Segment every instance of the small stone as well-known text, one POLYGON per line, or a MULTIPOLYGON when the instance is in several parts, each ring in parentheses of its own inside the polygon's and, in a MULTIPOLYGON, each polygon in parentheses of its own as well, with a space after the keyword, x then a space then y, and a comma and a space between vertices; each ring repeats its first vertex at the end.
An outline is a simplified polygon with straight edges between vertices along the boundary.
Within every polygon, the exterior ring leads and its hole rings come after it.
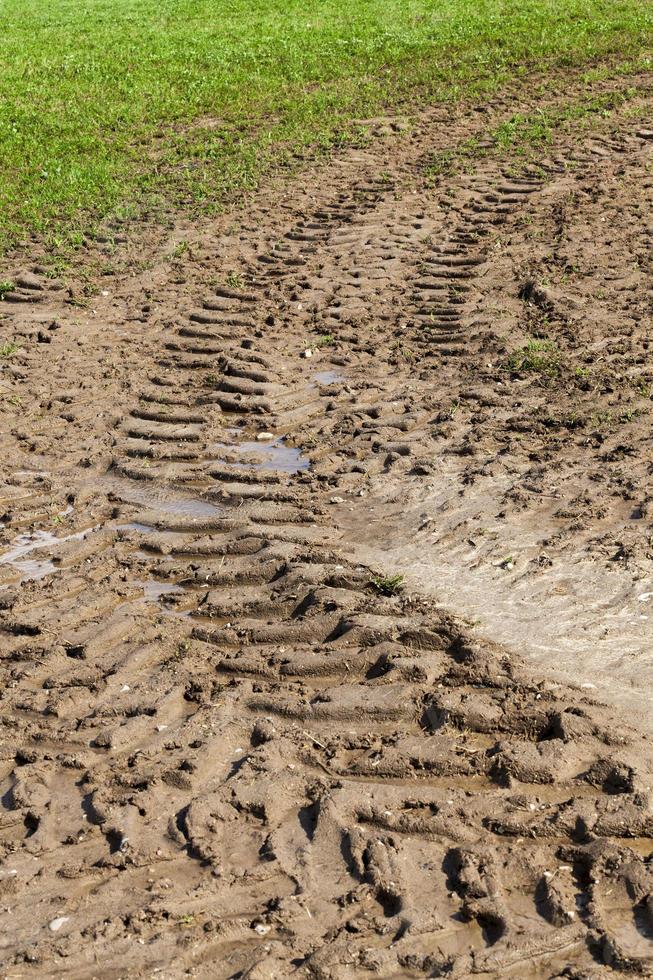
POLYGON ((313 355, 313 351, 309 348, 304 351, 302 356, 307 359, 312 357, 313 355))
POLYGON ((270 930, 270 926, 266 926, 262 924, 258 923, 253 927, 256 933, 261 936, 266 935, 270 930))
POLYGON ((258 433, 256 437, 257 441, 266 441, 274 439, 274 434, 270 432, 265 431, 258 433))
POLYGON ((112 744, 112 733, 107 730, 101 730, 96 736, 91 744, 95 747, 100 748, 111 748, 112 744))
POLYGON ((63 916, 54 919, 49 922, 49 928, 52 932, 56 932, 60 930, 64 924, 65 924, 69 921, 69 917, 63 916))
POLYGON ((339 496, 335 496, 331 498, 330 499, 330 503, 333 504, 341 504, 345 502, 343 498, 339 496))

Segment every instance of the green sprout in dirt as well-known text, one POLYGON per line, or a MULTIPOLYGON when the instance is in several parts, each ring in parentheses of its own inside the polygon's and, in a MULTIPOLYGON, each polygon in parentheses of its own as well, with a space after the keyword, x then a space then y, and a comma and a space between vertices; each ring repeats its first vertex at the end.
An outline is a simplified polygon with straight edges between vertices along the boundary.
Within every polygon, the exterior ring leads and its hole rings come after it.
POLYGON ((187 240, 183 240, 174 247, 172 254, 172 258, 176 259, 180 258, 189 251, 190 246, 187 240))
POLYGON ((321 335, 314 343, 313 347, 317 349, 322 347, 329 346, 335 343, 335 338, 330 334, 321 335))
POLYGON ((9 280, 2 280, 0 283, 0 300, 3 300, 6 294, 13 291, 15 287, 13 282, 9 280))
POLYGON ((235 272, 231 272, 227 277, 226 282, 229 287, 235 289, 241 289, 244 285, 244 281, 242 275, 235 272))
POLYGON ((380 595, 388 597, 392 597, 402 593, 404 586, 404 575, 395 575, 393 576, 380 576, 371 578, 371 584, 375 591, 380 595))
POLYGON ((10 357, 19 350, 18 346, 14 343, 8 342, 1 346, 0 347, 0 357, 10 357))
POLYGON ((391 348, 392 352, 398 357, 410 362, 415 361, 415 354, 411 349, 400 341, 396 341, 391 348))
POLYGON ((551 340, 531 338, 524 346, 513 353, 508 360, 508 366, 511 372, 518 374, 527 373, 536 373, 550 377, 556 377, 560 372, 560 352, 551 340))

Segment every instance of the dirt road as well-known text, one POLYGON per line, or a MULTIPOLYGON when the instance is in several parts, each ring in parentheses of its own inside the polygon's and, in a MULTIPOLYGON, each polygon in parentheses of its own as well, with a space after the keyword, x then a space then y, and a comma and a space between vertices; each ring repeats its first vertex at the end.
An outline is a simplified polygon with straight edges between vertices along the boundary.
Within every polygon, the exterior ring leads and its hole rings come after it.
POLYGON ((622 107, 563 129, 535 160, 506 155, 487 134, 532 102, 525 84, 484 107, 431 111, 410 122, 370 121, 370 142, 267 188, 213 223, 178 221, 171 230, 88 245, 102 266, 96 279, 65 288, 38 263, 22 264, 0 306, 1 453, 0 642, 2 673, 2 969, 6 977, 410 977, 600 977, 626 973, 653 975, 653 903, 650 715, 653 645, 651 269, 653 164, 650 77, 595 83, 597 92, 637 87, 622 107), (434 179, 432 164, 473 139, 488 149, 434 179))

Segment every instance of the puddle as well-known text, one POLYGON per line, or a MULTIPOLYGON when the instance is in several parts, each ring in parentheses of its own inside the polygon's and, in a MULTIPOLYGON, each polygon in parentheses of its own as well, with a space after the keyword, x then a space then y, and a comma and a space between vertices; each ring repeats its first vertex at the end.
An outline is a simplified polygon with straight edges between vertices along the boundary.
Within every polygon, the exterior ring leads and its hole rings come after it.
MULTIPOLYGON (((83 531, 60 537, 46 530, 38 530, 32 533, 20 535, 13 540, 11 549, 0 556, 0 565, 8 564, 21 573, 20 582, 31 580, 38 580, 51 573, 59 570, 57 565, 49 558, 26 558, 30 553, 47 547, 56 547, 65 542, 82 539, 98 528, 88 528, 83 531)), ((71 508, 63 513, 69 513, 71 508)))
POLYGON ((313 377, 314 381, 324 385, 327 385, 344 381, 345 377, 341 372, 334 370, 326 371, 317 372, 313 377))
POLYGON ((150 533, 156 530, 152 525, 136 522, 130 522, 121 524, 115 525, 115 530, 134 531, 140 533, 150 533))
MULTIPOLYGON (((129 482, 116 479, 104 482, 123 502, 142 506, 152 511, 186 517, 195 518, 217 517, 224 515, 224 508, 198 497, 179 496, 154 489, 138 487, 129 482)), ((149 531, 153 529, 137 522, 119 526, 124 529, 143 530, 149 531)))
POLYGON ((153 580, 139 580, 131 583, 143 589, 144 596, 143 597, 146 602, 156 602, 163 596, 174 593, 179 594, 183 594, 184 590, 182 587, 173 583, 164 583, 153 580))
POLYGON ((222 451, 229 454, 253 458, 250 460, 232 462, 226 458, 219 461, 236 469, 272 470, 292 474, 310 469, 310 461, 302 455, 300 448, 285 446, 284 436, 268 441, 248 441, 233 445, 217 443, 212 446, 212 450, 222 451))

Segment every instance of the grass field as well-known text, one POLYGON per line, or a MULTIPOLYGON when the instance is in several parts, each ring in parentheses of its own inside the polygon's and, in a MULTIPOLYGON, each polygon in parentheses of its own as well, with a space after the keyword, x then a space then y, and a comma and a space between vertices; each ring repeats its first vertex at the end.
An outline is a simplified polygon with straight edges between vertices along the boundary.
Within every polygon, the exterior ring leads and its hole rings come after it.
POLYGON ((623 60, 641 55, 653 36, 653 8, 640 0, 313 0, 118 0, 5 0, 0 9, 3 71, 0 77, 0 250, 34 234, 53 243, 71 242, 110 215, 134 216, 159 204, 214 209, 231 190, 251 187, 272 164, 309 146, 328 147, 356 135, 355 120, 389 107, 490 91, 515 72, 532 66, 577 65, 614 54, 623 60))

